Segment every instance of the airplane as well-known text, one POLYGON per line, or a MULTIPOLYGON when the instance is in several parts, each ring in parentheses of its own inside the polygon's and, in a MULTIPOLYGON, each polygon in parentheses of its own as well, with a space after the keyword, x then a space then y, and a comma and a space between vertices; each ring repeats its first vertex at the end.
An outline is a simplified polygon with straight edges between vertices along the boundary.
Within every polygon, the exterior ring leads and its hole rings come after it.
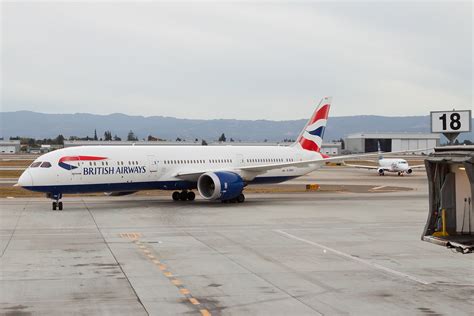
MULTIPOLYGON (((345 163, 343 164, 350 167, 366 169, 377 170, 379 176, 384 176, 386 172, 397 172, 398 176, 402 176, 406 173, 407 174, 412 174, 414 169, 420 168, 424 168, 426 165, 421 165, 409 166, 408 162, 404 159, 394 158, 384 158, 380 146, 380 142, 378 142, 378 154, 379 152, 378 166, 361 165, 347 164, 345 163)), ((419 149, 415 151, 420 151, 419 149)))
POLYGON ((321 101, 295 142, 290 146, 84 146, 59 149, 40 156, 22 173, 16 185, 32 191, 43 192, 52 200, 52 210, 63 210, 62 194, 75 194, 97 192, 104 192, 109 195, 116 196, 131 194, 141 190, 172 190, 172 200, 193 201, 196 195, 193 190, 197 190, 203 199, 226 202, 244 202, 245 198, 243 191, 247 185, 267 183, 279 183, 302 176, 315 170, 329 161, 340 161, 351 157, 346 156, 332 157, 320 153, 321 146, 331 104, 331 97, 325 97, 321 101))

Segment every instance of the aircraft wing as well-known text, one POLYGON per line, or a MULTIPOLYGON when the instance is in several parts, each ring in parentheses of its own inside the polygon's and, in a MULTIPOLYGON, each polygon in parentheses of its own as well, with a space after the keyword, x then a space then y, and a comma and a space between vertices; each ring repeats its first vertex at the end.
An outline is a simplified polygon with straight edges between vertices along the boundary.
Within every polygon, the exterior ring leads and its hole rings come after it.
POLYGON ((250 166, 235 167, 230 169, 221 169, 196 171, 180 172, 174 175, 176 177, 184 180, 193 181, 197 181, 199 176, 207 172, 212 172, 223 171, 234 172, 240 174, 250 174, 254 177, 259 174, 261 174, 271 170, 280 169, 288 167, 308 167, 325 164, 327 162, 342 161, 355 158, 375 156, 379 154, 378 151, 377 153, 361 154, 339 156, 324 158, 321 155, 321 158, 310 160, 297 161, 273 164, 266 164, 250 166))
POLYGON ((381 168, 378 166, 360 165, 348 164, 344 163, 345 166, 356 168, 366 169, 375 170, 381 168))
POLYGON ((414 169, 425 168, 425 165, 417 165, 413 166, 410 166, 410 169, 414 169))

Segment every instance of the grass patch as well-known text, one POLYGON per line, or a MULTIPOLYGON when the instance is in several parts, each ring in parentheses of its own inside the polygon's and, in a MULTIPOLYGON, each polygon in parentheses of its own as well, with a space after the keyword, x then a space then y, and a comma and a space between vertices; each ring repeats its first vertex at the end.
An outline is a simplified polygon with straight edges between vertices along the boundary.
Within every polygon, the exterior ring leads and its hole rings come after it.
POLYGON ((26 190, 20 187, 6 186, 0 186, 0 196, 1 198, 10 197, 40 197, 45 195, 44 193, 34 192, 26 190))
POLYGON ((28 167, 33 161, 34 160, 0 160, 0 167, 28 167))
POLYGON ((19 178, 21 174, 22 174, 24 170, 0 170, 0 178, 19 178))

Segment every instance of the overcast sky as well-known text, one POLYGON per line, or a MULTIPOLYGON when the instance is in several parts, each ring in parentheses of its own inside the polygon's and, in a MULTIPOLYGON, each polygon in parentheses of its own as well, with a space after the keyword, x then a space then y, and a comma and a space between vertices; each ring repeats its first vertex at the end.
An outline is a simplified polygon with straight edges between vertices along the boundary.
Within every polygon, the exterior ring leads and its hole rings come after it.
POLYGON ((432 110, 472 108, 473 90, 472 2, 395 1, 385 2, 226 3, 199 2, 195 3, 137 2, 114 3, 89 1, 72 3, 50 2, 2 2, 1 7, 2 90, 1 101, 2 111, 28 110, 51 113, 67 113, 86 112, 104 114, 117 112, 144 116, 159 115, 186 118, 222 118, 283 120, 309 117, 320 98, 327 95, 334 96, 331 116, 370 114, 393 116, 406 115, 426 115, 432 110))

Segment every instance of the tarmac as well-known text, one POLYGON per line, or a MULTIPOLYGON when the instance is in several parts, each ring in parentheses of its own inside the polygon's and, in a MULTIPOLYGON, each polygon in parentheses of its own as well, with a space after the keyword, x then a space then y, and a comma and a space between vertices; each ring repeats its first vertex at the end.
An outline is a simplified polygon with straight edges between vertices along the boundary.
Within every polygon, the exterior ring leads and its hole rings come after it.
POLYGON ((244 204, 220 204, 198 199, 193 202, 174 202, 168 196, 70 197, 64 198, 65 211, 51 211, 51 201, 40 198, 0 199, 0 315, 177 315, 451 315, 474 315, 474 258, 419 240, 429 211, 426 176, 422 171, 409 176, 388 175, 381 177, 372 171, 337 167, 326 167, 288 184, 314 183, 339 186, 342 190, 293 193, 249 193, 244 204), (343 187, 372 186, 370 190, 343 191, 343 187), (403 190, 385 190, 392 187, 407 188, 403 190))

